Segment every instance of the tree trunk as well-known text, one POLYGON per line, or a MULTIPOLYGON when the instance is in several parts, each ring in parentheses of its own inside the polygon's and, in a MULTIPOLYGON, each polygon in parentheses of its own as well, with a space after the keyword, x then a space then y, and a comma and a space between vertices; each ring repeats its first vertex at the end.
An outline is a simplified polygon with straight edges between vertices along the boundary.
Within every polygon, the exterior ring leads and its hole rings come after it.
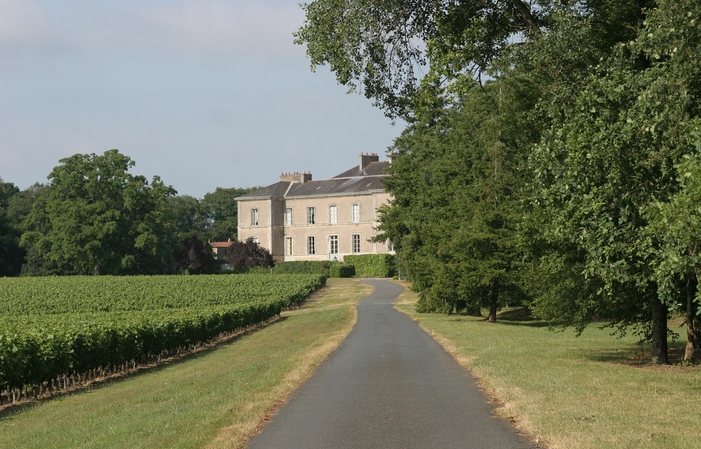
POLYGON ((668 313, 667 306, 661 302, 655 291, 652 297, 651 305, 652 313, 652 362, 656 364, 668 364, 667 332, 667 315, 668 313))
POLYGON ((698 349, 701 342, 701 318, 697 315, 698 307, 696 303, 696 294, 698 286, 698 281, 696 276, 688 276, 686 288, 687 314, 686 318, 687 330, 687 341, 685 349, 684 360, 686 362, 694 363, 701 360, 701 351, 698 349))
POLYGON ((487 320, 490 322, 495 323, 497 320, 497 316, 496 318, 498 304, 499 288, 499 284, 498 280, 494 280, 492 283, 490 295, 490 303, 489 314, 487 320))

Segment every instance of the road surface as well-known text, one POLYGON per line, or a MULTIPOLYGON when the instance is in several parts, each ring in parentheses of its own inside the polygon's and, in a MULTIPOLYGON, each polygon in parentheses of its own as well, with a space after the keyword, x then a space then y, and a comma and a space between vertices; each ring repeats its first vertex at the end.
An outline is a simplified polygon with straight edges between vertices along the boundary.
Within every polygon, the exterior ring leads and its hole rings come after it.
POLYGON ((302 387, 296 391, 280 411, 250 443, 248 449, 458 449, 528 449, 538 447, 516 434, 508 422, 493 417, 494 408, 476 386, 474 378, 454 361, 439 345, 404 314, 395 310, 392 305, 402 290, 401 286, 385 280, 367 280, 375 289, 374 293, 359 303, 357 324, 347 338, 302 387))

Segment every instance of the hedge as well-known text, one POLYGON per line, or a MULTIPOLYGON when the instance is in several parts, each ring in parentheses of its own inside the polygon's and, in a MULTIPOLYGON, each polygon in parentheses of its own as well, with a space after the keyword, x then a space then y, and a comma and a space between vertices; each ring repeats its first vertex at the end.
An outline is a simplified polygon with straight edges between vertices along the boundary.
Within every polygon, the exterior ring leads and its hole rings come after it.
POLYGON ((350 265, 354 265, 355 276, 364 278, 377 277, 384 278, 389 277, 393 277, 396 273, 394 256, 390 254, 366 254, 364 255, 348 255, 344 256, 344 263, 350 265))

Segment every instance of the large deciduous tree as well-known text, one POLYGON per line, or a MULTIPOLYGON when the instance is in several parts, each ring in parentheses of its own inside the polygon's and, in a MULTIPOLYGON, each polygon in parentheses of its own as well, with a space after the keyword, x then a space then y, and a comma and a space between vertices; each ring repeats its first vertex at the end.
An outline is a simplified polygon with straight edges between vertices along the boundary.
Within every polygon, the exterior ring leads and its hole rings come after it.
POLYGON ((29 274, 92 274, 161 273, 169 270, 176 234, 167 207, 167 198, 177 193, 172 187, 166 185, 156 176, 150 184, 145 177, 130 174, 129 169, 135 165, 134 161, 114 149, 101 154, 78 154, 61 160, 48 177, 50 181, 49 194, 36 200, 26 222, 27 230, 22 236, 22 244, 30 253, 29 274))
MULTIPOLYGON (((650 223, 646 211, 654 201, 666 201, 680 188, 674 166, 684 155, 693 151, 691 132, 698 127, 701 72, 695 59, 701 50, 698 22, 701 18, 701 5, 696 1, 686 1, 664 2, 649 14, 636 40, 619 47, 588 80, 587 84, 544 135, 532 159, 540 189, 535 198, 546 210, 548 235, 562 246, 575 246, 581 255, 581 267, 584 277, 600 281, 597 290, 574 305, 575 310, 587 309, 590 313, 578 315, 584 320, 596 315, 613 318, 613 324, 649 323, 645 335, 652 338, 653 361, 667 363, 667 315, 669 307, 686 298, 685 288, 661 297, 659 279, 655 274, 664 235, 649 232, 650 223)), ((564 312, 555 308, 549 309, 555 319, 564 312)))

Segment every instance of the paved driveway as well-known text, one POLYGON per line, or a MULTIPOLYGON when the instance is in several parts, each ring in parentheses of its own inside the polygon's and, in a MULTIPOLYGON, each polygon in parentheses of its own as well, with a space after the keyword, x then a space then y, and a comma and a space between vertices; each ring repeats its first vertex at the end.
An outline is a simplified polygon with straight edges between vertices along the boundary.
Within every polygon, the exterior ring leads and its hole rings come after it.
POLYGON ((515 434, 508 422, 491 417, 494 409, 475 385, 474 379, 463 369, 431 338, 405 315, 395 310, 392 305, 402 290, 401 286, 385 280, 366 280, 376 288, 374 293, 359 303, 357 324, 347 338, 302 387, 293 394, 290 400, 264 429, 250 442, 249 449, 384 449, 405 448, 428 449, 432 448, 521 449, 538 447, 515 434))

